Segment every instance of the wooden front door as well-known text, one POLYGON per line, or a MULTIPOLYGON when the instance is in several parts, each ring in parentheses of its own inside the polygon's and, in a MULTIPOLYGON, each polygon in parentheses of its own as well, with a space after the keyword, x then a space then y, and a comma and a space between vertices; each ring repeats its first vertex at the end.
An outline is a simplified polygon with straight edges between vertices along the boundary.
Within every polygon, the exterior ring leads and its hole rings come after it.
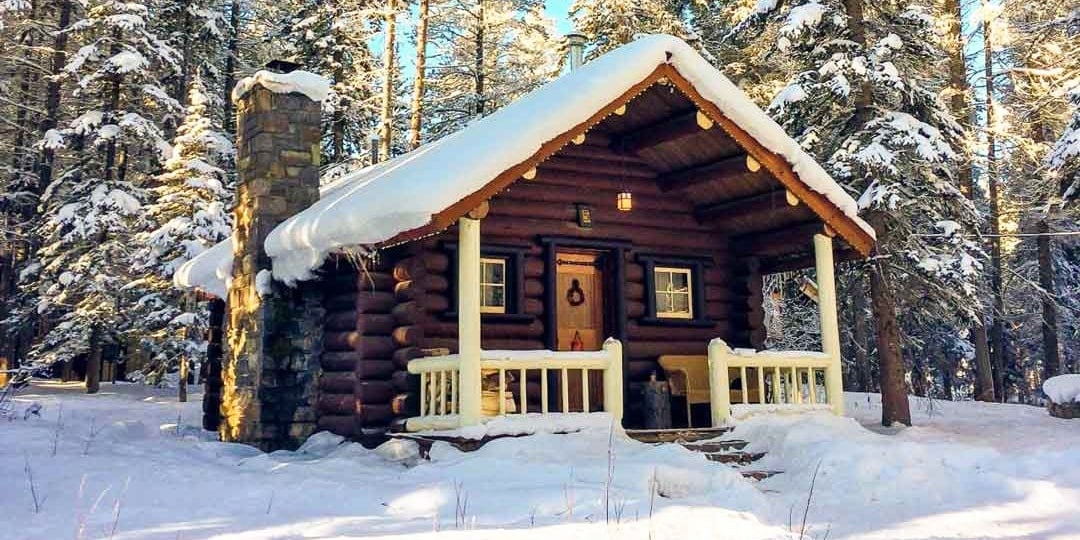
MULTIPOLYGON (((606 289, 602 254, 593 252, 559 252, 556 256, 556 313, 557 329, 556 342, 557 350, 564 351, 580 350, 585 351, 600 350, 606 337, 605 329, 606 289)), ((600 410, 603 399, 602 372, 592 371, 589 378, 589 411, 600 410)), ((582 411, 582 384, 580 371, 574 370, 569 375, 569 390, 570 412, 582 411)), ((561 378, 555 388, 561 388, 561 378)))

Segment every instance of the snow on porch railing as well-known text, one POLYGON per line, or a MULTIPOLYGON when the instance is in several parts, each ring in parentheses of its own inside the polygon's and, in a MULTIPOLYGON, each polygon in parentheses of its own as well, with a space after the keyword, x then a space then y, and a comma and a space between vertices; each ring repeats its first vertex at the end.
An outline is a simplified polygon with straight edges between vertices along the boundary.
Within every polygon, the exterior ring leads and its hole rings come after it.
POLYGON ((720 426, 732 418, 733 396, 739 398, 736 406, 740 412, 771 412, 828 409, 840 413, 843 400, 839 374, 840 360, 824 352, 801 351, 756 351, 744 349, 733 350, 722 340, 718 338, 711 341, 708 350, 708 358, 713 426, 720 426), (824 382, 823 388, 819 388, 817 375, 820 371, 824 382), (739 382, 734 389, 730 386, 733 378, 739 382))
MULTIPOLYGON (((590 403, 590 371, 603 371, 603 412, 610 413, 616 422, 621 422, 623 406, 622 345, 618 340, 609 337, 600 351, 481 351, 481 375, 498 381, 493 388, 482 392, 494 398, 496 404, 485 408, 483 412, 486 417, 528 413, 528 372, 540 372, 540 415, 553 414, 549 398, 549 372, 555 371, 560 378, 558 412, 570 412, 570 372, 576 371, 582 373, 580 392, 583 410, 574 412, 598 412, 587 410, 590 403), (513 395, 515 386, 518 392, 516 402, 513 395), (508 374, 512 377, 517 381, 508 381, 508 374)), ((443 430, 461 427, 459 395, 460 381, 460 355, 452 355, 412 359, 408 365, 408 373, 420 375, 420 416, 408 419, 405 428, 409 431, 443 430)))

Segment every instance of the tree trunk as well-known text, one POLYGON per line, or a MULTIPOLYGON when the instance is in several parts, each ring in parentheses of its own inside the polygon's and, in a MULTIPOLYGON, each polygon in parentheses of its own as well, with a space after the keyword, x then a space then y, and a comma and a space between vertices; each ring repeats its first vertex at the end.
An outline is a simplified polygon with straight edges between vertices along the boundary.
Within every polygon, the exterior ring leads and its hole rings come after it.
MULTIPOLYGON (((967 80, 967 69, 964 51, 964 38, 962 24, 962 9, 960 0, 945 0, 945 9, 949 17, 948 37, 946 44, 949 61, 949 77, 952 94, 949 107, 966 133, 971 133, 969 102, 970 87, 967 80)), ((970 335, 975 351, 976 399, 982 401, 995 401, 995 396, 991 363, 983 312, 979 308, 974 315, 975 319, 970 330, 970 335)), ((970 158, 965 148, 961 166, 958 173, 960 190, 970 200, 975 201, 974 184, 970 158)))
POLYGON ((178 382, 178 402, 185 403, 188 401, 188 366, 189 360, 186 355, 183 355, 180 360, 178 382))
POLYGON ((231 96, 236 81, 237 69, 238 42, 241 4, 240 0, 233 0, 230 9, 230 33, 225 60, 224 81, 224 94, 223 119, 225 131, 229 136, 230 140, 235 138, 236 129, 234 116, 234 108, 231 96))
POLYGON ((409 148, 414 149, 420 146, 423 108, 423 99, 425 82, 427 34, 428 26, 429 0, 419 0, 419 17, 417 25, 415 72, 409 134, 409 148))
POLYGON ((1039 283, 1042 290, 1041 298, 1042 316, 1041 326, 1043 341, 1043 381, 1066 372, 1060 350, 1058 336, 1058 322, 1057 307, 1055 302, 1056 292, 1053 259, 1051 245, 1051 238, 1047 234, 1051 231, 1047 219, 1041 219, 1038 224, 1038 232, 1044 236, 1037 237, 1037 244, 1039 275, 1039 283))
MULTIPOLYGON (((345 159, 344 138, 345 140, 345 125, 346 121, 345 112, 348 106, 348 102, 346 96, 339 96, 340 101, 334 109, 331 125, 331 141, 332 161, 340 163, 345 159)), ((334 63, 335 67, 333 75, 335 84, 339 84, 343 82, 345 77, 343 52, 340 48, 334 51, 334 63)))
POLYGON ((991 21, 984 19, 982 26, 984 41, 983 45, 987 138, 987 183, 989 187, 990 206, 991 280, 991 288, 993 299, 993 316, 990 331, 990 358, 994 373, 994 387, 995 395, 999 401, 1007 401, 1004 385, 1005 372, 1004 328, 1003 324, 1004 310, 1002 257, 1000 235, 1000 207, 997 157, 996 159, 995 112, 993 107, 995 87, 992 48, 991 21))
MULTIPOLYGON (((110 123, 115 121, 114 114, 119 108, 119 104, 121 81, 121 74, 114 74, 110 78, 109 92, 104 113, 104 119, 103 123, 110 123)), ((112 181, 114 177, 117 152, 116 137, 112 137, 106 145, 105 152, 104 178, 107 183, 112 181)), ((114 56, 120 52, 119 45, 120 34, 118 29, 113 32, 113 43, 110 48, 110 56, 114 56)))
POLYGON ((91 328, 91 332, 86 367, 85 380, 86 394, 94 394, 98 392, 100 388, 100 383, 101 367, 103 348, 101 341, 100 329, 96 325, 91 328))
POLYGON ((856 271, 853 277, 850 294, 852 310, 854 354, 859 376, 859 390, 871 393, 873 376, 868 351, 868 337, 866 319, 866 298, 864 288, 864 277, 862 271, 856 271))
POLYGON ((395 69, 396 29, 396 0, 388 0, 387 11, 385 19, 384 68, 385 72, 382 104, 379 149, 379 161, 384 161, 390 158, 392 143, 392 131, 393 101, 395 81, 394 73, 395 69))
MULTIPOLYGON (((896 318, 894 299, 889 284, 890 280, 886 262, 876 261, 870 265, 871 302, 876 324, 882 406, 882 425, 889 426, 897 422, 910 426, 911 420, 905 377, 905 368, 900 348, 899 330, 896 318)), ((880 226, 880 219, 875 228, 881 238, 883 230, 880 226)))
MULTIPOLYGON (((42 138, 50 130, 55 129, 58 124, 58 120, 61 102, 61 82, 60 75, 63 71, 66 59, 66 50, 69 33, 65 31, 70 26, 73 9, 73 2, 69 0, 60 0, 57 30, 54 36, 50 73, 46 89, 45 115, 41 123, 40 130, 42 138)), ((47 148, 43 145, 39 155, 38 170, 38 185, 35 193, 39 195, 51 181, 55 156, 54 150, 47 148)))
POLYGON ((485 20, 484 0, 480 0, 474 44, 474 62, 475 78, 474 95, 475 115, 478 117, 484 116, 486 107, 484 95, 485 89, 485 77, 484 58, 485 20))

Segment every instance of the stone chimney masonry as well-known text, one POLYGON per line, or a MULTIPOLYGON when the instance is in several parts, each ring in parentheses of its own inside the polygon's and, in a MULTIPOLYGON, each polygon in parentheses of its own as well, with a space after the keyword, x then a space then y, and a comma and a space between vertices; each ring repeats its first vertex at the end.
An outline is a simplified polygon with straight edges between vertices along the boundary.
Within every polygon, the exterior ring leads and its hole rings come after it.
MULTIPOLYGON (((220 433, 222 440, 249 443, 266 450, 295 447, 315 430, 315 380, 321 348, 321 305, 317 287, 302 284, 292 289, 272 279, 272 262, 264 248, 264 240, 278 224, 316 202, 319 196, 319 178, 321 102, 328 94, 329 82, 321 77, 302 71, 280 73, 264 70, 238 82, 232 96, 237 109, 237 184, 234 217, 232 281, 227 296, 226 348, 222 370, 223 385, 220 433)), ((280 69, 288 63, 279 63, 273 66, 280 69)))

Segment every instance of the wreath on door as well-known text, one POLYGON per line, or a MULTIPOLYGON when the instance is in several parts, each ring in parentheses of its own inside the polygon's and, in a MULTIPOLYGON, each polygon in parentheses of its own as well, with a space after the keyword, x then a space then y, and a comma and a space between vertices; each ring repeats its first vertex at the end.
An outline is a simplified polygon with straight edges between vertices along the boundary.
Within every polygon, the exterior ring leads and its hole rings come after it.
POLYGON ((566 299, 570 306, 576 307, 582 305, 585 301, 585 294, 581 287, 578 279, 572 279, 571 285, 566 294, 566 299))

